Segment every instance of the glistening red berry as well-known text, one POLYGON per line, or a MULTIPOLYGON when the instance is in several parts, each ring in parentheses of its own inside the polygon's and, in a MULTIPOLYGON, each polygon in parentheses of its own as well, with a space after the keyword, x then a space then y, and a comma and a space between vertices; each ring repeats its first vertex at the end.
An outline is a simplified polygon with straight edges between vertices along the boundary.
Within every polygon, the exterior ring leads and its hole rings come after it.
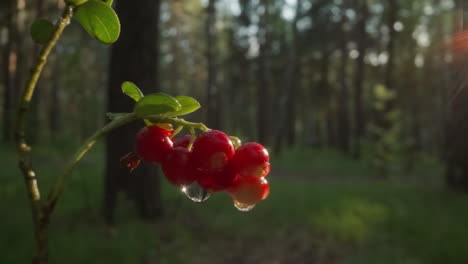
POLYGON ((238 177, 231 187, 227 191, 234 201, 241 204, 246 206, 250 206, 254 205, 260 201, 266 199, 269 194, 270 188, 267 181, 263 178, 251 177, 238 177))
POLYGON ((269 156, 268 152, 265 147, 258 143, 254 142, 250 142, 244 144, 236 150, 234 157, 232 159, 232 163, 236 170, 239 172, 240 176, 247 177, 264 177, 270 172, 269 156))
POLYGON ((184 147, 176 147, 169 153, 167 157, 162 163, 162 170, 165 176, 169 182, 173 184, 178 186, 185 185, 189 185, 195 181, 196 174, 192 162, 191 155, 192 153, 184 147))
POLYGON ((208 171, 197 170, 197 179, 200 185, 209 191, 214 192, 224 190, 232 186, 235 181, 237 174, 233 167, 228 164, 223 169, 215 171, 208 171))
POLYGON ((193 145, 193 149, 192 149, 194 161, 197 169, 203 172, 210 173, 222 171, 228 163, 229 159, 234 156, 234 148, 229 136, 221 131, 217 130, 210 130, 205 132, 198 136, 193 145))
POLYGON ((137 134, 136 137, 136 152, 142 160, 154 163, 161 163, 169 153, 172 149, 173 143, 169 136, 171 132, 154 125, 142 128, 137 134))

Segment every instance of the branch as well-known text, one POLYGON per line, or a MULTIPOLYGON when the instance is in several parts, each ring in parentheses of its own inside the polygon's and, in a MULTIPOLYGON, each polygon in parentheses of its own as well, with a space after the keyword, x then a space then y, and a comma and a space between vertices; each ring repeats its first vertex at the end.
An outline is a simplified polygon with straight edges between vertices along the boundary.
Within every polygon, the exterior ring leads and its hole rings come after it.
POLYGON ((38 244, 41 244, 40 225, 41 225, 42 213, 40 192, 37 183, 35 173, 32 168, 31 155, 31 147, 27 145, 26 141, 25 132, 26 115, 39 78, 46 63, 48 56, 62 34, 66 26, 68 25, 73 14, 73 6, 66 6, 60 19, 57 24, 56 24, 52 35, 48 42, 43 46, 35 64, 34 65, 31 75, 23 91, 18 104, 17 117, 15 125, 15 137, 16 145, 19 156, 19 166, 24 176, 25 183, 32 209, 35 231, 35 236, 38 244))
POLYGON ((87 139, 80 149, 78 150, 67 164, 62 174, 59 178, 56 183, 50 191, 48 196, 48 200, 45 209, 45 213, 48 217, 54 209, 57 201, 63 191, 66 183, 71 175, 74 168, 81 160, 84 156, 94 145, 97 141, 111 131, 119 127, 138 119, 138 117, 133 113, 128 114, 113 120, 87 139))

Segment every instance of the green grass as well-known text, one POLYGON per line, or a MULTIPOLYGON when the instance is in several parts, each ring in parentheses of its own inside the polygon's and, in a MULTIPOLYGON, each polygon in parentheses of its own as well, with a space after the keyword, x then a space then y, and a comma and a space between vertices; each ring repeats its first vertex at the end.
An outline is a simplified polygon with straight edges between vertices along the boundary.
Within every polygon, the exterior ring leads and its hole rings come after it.
MULTIPOLYGON (((79 167, 58 205, 58 209, 53 218, 51 241, 51 257, 54 263, 270 263, 274 261, 281 263, 300 263, 310 258, 322 263, 468 263, 468 227, 468 196, 448 192, 439 184, 420 184, 416 182, 372 180, 372 171, 364 161, 353 161, 332 151, 295 150, 273 160, 273 173, 270 178, 271 195, 251 212, 243 213, 236 211, 227 195, 218 193, 203 204, 195 204, 182 197, 176 189, 164 183, 163 188, 163 198, 167 217, 157 224, 141 222, 130 204, 122 199, 115 228, 110 229, 105 226, 99 216, 102 185, 102 147, 97 147, 79 167)), ((31 218, 22 180, 16 168, 16 156, 11 146, 1 145, 0 156, 3 166, 0 176, 0 207, 4 213, 0 225, 0 263, 28 263, 32 248, 31 218)), ((40 180, 48 187, 58 173, 67 150, 50 149, 38 147, 35 162, 40 180)), ((432 161, 430 173, 425 176, 435 179, 440 178, 441 169, 432 161)), ((430 169, 418 168, 426 173, 430 169)))

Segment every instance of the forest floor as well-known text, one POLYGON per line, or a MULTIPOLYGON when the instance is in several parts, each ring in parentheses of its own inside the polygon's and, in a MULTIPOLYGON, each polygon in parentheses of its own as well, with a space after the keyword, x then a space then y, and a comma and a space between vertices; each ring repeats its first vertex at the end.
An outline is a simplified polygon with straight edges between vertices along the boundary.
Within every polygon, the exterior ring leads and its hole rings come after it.
MULTIPOLYGON (((379 176, 366 161, 356 161, 330 150, 293 150, 273 159, 273 170, 270 176, 271 196, 250 212, 244 213, 237 211, 226 194, 216 194, 203 204, 192 203, 164 181, 162 195, 166 216, 157 223, 149 223, 139 220, 132 205, 121 198, 116 225, 111 228, 105 225, 99 216, 102 192, 102 145, 92 152, 79 167, 58 205, 57 213, 52 220, 53 228, 51 236, 51 258, 54 263, 200 263, 207 264, 258 263, 468 263, 468 209, 468 196, 446 191, 442 184, 442 168, 435 160, 425 159, 409 173, 394 170, 385 178, 379 176)), ((4 212, 0 222, 0 263, 28 263, 32 249, 31 218, 22 180, 16 168, 16 156, 11 146, 0 145, 0 158, 2 165, 0 176, 0 210, 4 212)), ((35 159, 39 177, 45 188, 49 187, 62 163, 65 150, 37 147, 35 159)))

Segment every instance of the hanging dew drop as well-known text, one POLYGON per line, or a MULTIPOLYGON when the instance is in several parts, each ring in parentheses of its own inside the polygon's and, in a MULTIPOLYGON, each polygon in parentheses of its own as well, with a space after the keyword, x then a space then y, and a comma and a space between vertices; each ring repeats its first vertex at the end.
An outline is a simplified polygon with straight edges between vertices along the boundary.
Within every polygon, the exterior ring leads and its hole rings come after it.
POLYGON ((206 201, 211 195, 207 190, 202 187, 196 182, 186 186, 181 186, 181 190, 188 198, 194 202, 200 203, 206 201))
POLYGON ((234 200, 234 205, 239 211, 246 212, 252 210, 255 206, 255 204, 251 205, 245 204, 235 201, 234 200))

